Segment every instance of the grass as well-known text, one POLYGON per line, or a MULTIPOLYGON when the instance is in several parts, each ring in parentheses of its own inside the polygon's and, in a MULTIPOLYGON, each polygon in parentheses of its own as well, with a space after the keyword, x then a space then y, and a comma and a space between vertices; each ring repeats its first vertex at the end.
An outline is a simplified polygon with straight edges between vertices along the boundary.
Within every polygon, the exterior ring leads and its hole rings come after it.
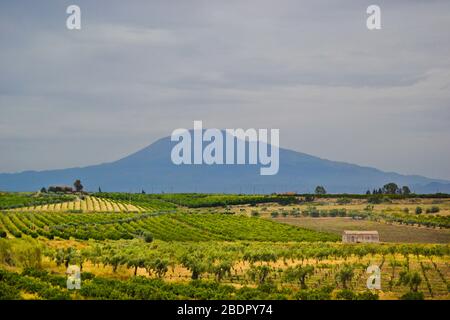
POLYGON ((432 229, 428 228, 389 224, 365 220, 356 220, 346 217, 329 217, 321 218, 301 217, 297 218, 289 217, 285 218, 282 217, 273 219, 275 221, 313 230, 332 233, 342 235, 344 230, 377 230, 380 235, 380 240, 384 242, 422 243, 450 243, 450 230, 446 229, 432 229))

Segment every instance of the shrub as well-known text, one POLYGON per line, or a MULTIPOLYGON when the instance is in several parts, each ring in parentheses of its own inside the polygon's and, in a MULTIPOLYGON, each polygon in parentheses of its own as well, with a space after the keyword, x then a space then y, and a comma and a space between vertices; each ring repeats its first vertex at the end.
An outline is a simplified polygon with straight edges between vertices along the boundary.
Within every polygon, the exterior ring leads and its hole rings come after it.
POLYGON ((145 234, 144 232, 144 240, 146 243, 150 243, 153 242, 153 235, 150 233, 146 232, 145 234))
POLYGON ((13 287, 3 282, 0 282, 0 300, 17 300, 21 298, 20 291, 20 290, 13 287))
POLYGON ((340 198, 336 201, 338 205, 339 204, 342 205, 351 203, 351 199, 345 198, 340 198))
POLYGON ((426 213, 438 213, 440 210, 440 208, 436 206, 432 206, 431 208, 427 208, 426 211, 426 213))
POLYGON ((418 206, 417 208, 416 206, 415 213, 417 214, 421 214, 423 212, 422 208, 418 206))
POLYGON ((325 210, 321 210, 319 213, 320 217, 327 217, 328 216, 328 212, 325 210))
POLYGON ((82 272, 81 275, 81 279, 84 280, 91 280, 96 277, 95 276, 93 273, 89 272, 82 272))
POLYGON ((319 289, 315 289, 301 290, 295 295, 295 298, 301 300, 330 300, 331 298, 331 293, 333 290, 333 288, 329 286, 326 286, 319 289))
POLYGON ((252 210, 251 212, 251 216, 254 217, 259 217, 259 212, 255 210, 252 210))
POLYGON ((383 198, 381 196, 375 195, 377 196, 372 196, 368 197, 368 203, 373 204, 381 204, 383 202, 383 198))
POLYGON ((320 214, 318 210, 314 207, 308 207, 307 212, 310 217, 319 217, 320 214))
POLYGON ((274 218, 278 217, 279 215, 279 213, 275 211, 271 213, 271 217, 274 218))
POLYGON ((357 296, 357 300, 379 300, 379 295, 370 291, 364 291, 366 292, 359 293, 357 296))
POLYGON ((336 299, 341 300, 356 300, 356 294, 352 291, 347 289, 343 289, 343 290, 338 291, 336 295, 336 299))
POLYGON ((296 209, 293 209, 290 214, 295 217, 299 217, 301 213, 300 210, 296 209))
POLYGON ((424 300, 424 294, 421 292, 408 292, 400 297, 401 300, 424 300))
POLYGON ((339 209, 338 212, 338 216, 340 217, 344 217, 348 214, 347 213, 346 209, 339 209))

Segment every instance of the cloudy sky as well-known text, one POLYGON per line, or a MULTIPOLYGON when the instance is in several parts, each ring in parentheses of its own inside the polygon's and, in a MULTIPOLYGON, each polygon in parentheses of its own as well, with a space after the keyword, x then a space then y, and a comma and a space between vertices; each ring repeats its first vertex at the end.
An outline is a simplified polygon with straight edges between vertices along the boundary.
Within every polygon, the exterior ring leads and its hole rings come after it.
POLYGON ((204 126, 220 128, 280 128, 280 146, 330 159, 372 166, 388 171, 450 179, 450 1, 369 1, 229 0, 63 1, 19 1, 0 1, 0 172, 62 168, 94 164, 116 160, 143 147, 181 127, 191 128, 194 120, 203 120, 204 126), (73 32, 66 28, 66 7, 71 4, 80 5, 82 14, 82 30, 73 32), (381 6, 382 30, 370 31, 366 28, 366 7, 374 3, 381 6))

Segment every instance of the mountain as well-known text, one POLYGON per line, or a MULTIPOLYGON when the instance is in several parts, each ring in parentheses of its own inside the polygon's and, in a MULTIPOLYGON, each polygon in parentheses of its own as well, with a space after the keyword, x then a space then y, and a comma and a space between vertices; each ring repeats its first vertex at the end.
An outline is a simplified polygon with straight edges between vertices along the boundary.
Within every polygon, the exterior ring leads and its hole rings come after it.
POLYGON ((175 142, 166 137, 133 154, 114 162, 78 168, 41 171, 27 171, 19 173, 8 173, 0 174, 0 190, 9 191, 31 191, 52 185, 71 185, 75 179, 80 179, 87 190, 95 191, 100 187, 104 191, 139 192, 143 189, 148 193, 171 192, 239 193, 267 193, 293 191, 302 193, 313 192, 317 185, 323 185, 329 193, 363 193, 368 189, 378 188, 389 182, 396 182, 399 186, 408 185, 415 193, 434 193, 439 192, 450 193, 450 181, 435 179, 414 175, 403 175, 391 172, 384 172, 374 168, 327 160, 295 151, 280 148, 280 165, 278 174, 271 176, 260 176, 260 165, 175 165, 171 162, 170 155, 175 142))

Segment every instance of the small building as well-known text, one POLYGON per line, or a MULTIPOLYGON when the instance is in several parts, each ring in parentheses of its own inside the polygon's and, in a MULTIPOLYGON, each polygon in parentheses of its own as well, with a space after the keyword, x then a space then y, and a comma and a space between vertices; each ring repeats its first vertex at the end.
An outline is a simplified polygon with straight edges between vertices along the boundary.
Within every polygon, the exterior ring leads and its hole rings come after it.
POLYGON ((376 243, 380 242, 379 238, 379 234, 378 231, 361 231, 349 230, 345 230, 343 233, 342 238, 342 242, 349 243, 376 243))

